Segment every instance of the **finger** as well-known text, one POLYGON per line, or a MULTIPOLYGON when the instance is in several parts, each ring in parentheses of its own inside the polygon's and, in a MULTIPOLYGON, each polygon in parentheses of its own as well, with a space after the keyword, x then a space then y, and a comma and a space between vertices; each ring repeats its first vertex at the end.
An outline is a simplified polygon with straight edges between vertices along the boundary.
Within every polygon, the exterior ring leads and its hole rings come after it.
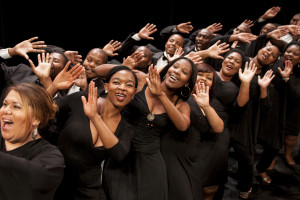
POLYGON ((38 66, 41 62, 41 54, 38 54, 38 66))
POLYGON ((42 62, 45 62, 45 53, 43 51, 42 56, 42 62))
MULTIPOLYGON (((63 70, 64 71, 66 72, 68 69, 71 63, 71 61, 68 61, 63 70)), ((75 66, 76 66, 76 65, 75 64, 75 66)))
POLYGON ((46 48, 48 46, 46 45, 32 45, 32 49, 37 49, 46 48))
POLYGON ((46 56, 46 60, 45 60, 48 64, 49 62, 49 53, 47 53, 46 56))
POLYGON ((46 43, 43 41, 35 41, 37 42, 33 42, 30 44, 35 45, 44 45, 46 43))
POLYGON ((84 108, 87 103, 86 98, 83 96, 81 96, 81 98, 84 108))
POLYGON ((205 93, 208 94, 209 94, 209 86, 206 86, 206 88, 205 93))
POLYGON ((36 37, 33 37, 27 40, 30 42, 31 42, 38 39, 38 36, 34 36, 36 37))

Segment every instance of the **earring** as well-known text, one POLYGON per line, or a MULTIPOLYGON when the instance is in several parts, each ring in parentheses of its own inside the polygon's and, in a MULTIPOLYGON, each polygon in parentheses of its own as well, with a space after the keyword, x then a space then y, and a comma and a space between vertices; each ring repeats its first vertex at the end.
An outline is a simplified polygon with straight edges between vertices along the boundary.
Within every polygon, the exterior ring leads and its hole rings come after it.
POLYGON ((106 91, 105 89, 105 93, 108 93, 107 89, 106 91))
POLYGON ((38 132, 37 128, 35 128, 32 134, 33 141, 34 140, 35 140, 37 136, 38 132))
POLYGON ((188 87, 182 87, 180 93, 182 94, 180 95, 186 98, 189 97, 189 96, 191 92, 190 88, 188 87))

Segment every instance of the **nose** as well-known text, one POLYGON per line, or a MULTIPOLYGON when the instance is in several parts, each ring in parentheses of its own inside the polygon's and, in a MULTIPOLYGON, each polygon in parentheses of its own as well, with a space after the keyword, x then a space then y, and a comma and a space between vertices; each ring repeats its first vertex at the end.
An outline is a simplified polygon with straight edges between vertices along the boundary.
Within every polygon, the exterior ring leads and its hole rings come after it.
POLYGON ((126 90, 126 85, 124 84, 120 84, 119 87, 120 90, 126 90))
POLYGON ((8 115, 12 114, 12 112, 10 108, 8 107, 10 106, 5 106, 7 107, 2 106, 1 108, 2 112, 6 115, 8 115))

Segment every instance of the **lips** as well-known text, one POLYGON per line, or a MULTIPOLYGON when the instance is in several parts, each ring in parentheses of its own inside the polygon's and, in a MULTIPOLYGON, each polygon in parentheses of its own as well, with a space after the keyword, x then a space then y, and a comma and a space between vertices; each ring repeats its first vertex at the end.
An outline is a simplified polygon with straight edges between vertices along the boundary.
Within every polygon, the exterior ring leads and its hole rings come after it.
POLYGON ((3 129, 1 130, 6 130, 13 126, 13 124, 14 124, 12 120, 4 118, 2 118, 2 123, 0 124, 2 124, 1 128, 3 129))
POLYGON ((174 83, 178 82, 179 81, 177 77, 173 75, 170 75, 169 78, 170 81, 174 83))
POLYGON ((116 99, 121 102, 123 102, 125 100, 126 96, 126 95, 120 93, 116 93, 116 99))

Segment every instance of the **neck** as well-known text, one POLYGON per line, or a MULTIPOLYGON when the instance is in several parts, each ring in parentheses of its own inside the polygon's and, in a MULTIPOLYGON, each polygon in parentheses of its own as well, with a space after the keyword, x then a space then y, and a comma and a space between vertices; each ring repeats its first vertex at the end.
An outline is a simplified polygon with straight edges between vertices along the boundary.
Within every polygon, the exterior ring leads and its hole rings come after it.
POLYGON ((222 70, 221 70, 218 72, 217 73, 223 82, 224 81, 231 81, 232 77, 227 76, 222 73, 222 70))
POLYGON ((256 74, 260 74, 261 72, 262 67, 263 67, 258 61, 257 56, 255 56, 252 60, 255 64, 257 68, 256 73, 256 74))
POLYGON ((98 112, 101 117, 108 118, 119 117, 120 115, 120 113, 123 107, 117 107, 113 105, 111 101, 107 98, 103 99, 104 98, 98 98, 97 106, 98 108, 98 112))
MULTIPOLYGON (((21 147, 27 143, 33 140, 32 135, 33 130, 29 133, 28 138, 25 139, 25 140, 17 142, 10 142, 9 140, 5 140, 5 145, 6 151, 11 151, 20 147, 21 147)), ((36 140, 42 137, 38 134, 37 133, 37 137, 34 139, 36 140)))

